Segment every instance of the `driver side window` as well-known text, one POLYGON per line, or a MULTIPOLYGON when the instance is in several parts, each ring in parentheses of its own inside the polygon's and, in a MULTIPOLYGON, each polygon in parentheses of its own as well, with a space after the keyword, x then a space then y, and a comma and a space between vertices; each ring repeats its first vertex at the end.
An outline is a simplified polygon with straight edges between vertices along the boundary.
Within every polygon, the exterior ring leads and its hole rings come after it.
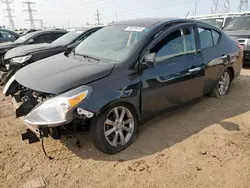
POLYGON ((173 32, 166 37, 162 40, 153 48, 153 52, 156 52, 156 62, 158 62, 166 60, 174 57, 181 56, 192 53, 195 53, 196 51, 195 39, 194 34, 193 28, 184 28, 173 32))

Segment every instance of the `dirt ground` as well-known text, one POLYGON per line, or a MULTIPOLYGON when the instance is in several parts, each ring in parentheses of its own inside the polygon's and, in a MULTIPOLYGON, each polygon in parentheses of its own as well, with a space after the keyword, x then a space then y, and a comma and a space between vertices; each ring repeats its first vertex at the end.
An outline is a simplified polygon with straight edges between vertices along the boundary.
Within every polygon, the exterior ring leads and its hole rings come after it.
POLYGON ((250 69, 245 68, 239 78, 233 82, 230 94, 220 99, 204 97, 194 104, 190 105, 171 113, 165 113, 147 122, 140 127, 138 140, 127 149, 116 155, 111 156, 98 152, 93 146, 88 132, 83 134, 73 136, 80 140, 81 148, 76 147, 74 138, 64 138, 60 141, 45 139, 45 147, 49 155, 53 156, 54 160, 48 160, 43 154, 40 143, 30 145, 26 142, 21 141, 20 135, 25 129, 20 120, 15 119, 13 107, 9 99, 0 94, 0 187, 21 187, 28 182, 27 187, 31 180, 38 178, 48 187, 74 187, 89 188, 108 187, 112 188, 119 187, 169 187, 178 188, 183 187, 216 188, 220 187, 227 188, 250 188, 250 69))

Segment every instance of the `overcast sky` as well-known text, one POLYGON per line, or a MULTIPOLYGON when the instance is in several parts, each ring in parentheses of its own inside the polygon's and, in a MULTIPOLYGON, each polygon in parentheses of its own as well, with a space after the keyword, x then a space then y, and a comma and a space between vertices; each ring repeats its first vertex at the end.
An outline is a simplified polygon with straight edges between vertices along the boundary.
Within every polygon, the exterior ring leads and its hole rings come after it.
MULTIPOLYGON (((38 11, 34 16, 35 18, 44 20, 46 27, 53 26, 57 27, 80 26, 85 25, 87 22, 91 24, 96 23, 95 17, 96 9, 99 9, 101 16, 101 23, 106 23, 118 20, 148 17, 184 17, 189 10, 191 15, 193 14, 195 5, 195 0, 33 0, 36 4, 32 7, 38 11)), ((14 21, 17 28, 29 28, 29 22, 23 20, 28 19, 28 14, 22 10, 27 8, 22 2, 24 0, 14 0, 12 7, 15 11, 13 14, 15 17, 14 21)), ((211 8, 212 0, 197 0, 197 15, 211 13, 211 8)), ((8 21, 3 10, 6 5, 0 3, 0 25, 8 25, 8 21)), ((240 0, 231 0, 231 11, 236 11, 240 0)), ((36 22, 36 27, 40 26, 38 22, 36 22)))

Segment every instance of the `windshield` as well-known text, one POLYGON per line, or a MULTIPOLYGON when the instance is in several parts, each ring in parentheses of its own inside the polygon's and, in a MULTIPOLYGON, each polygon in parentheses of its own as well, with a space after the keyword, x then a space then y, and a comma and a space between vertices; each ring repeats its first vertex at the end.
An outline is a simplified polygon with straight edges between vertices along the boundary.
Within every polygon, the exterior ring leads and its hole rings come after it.
POLYGON ((36 32, 31 32, 33 33, 29 33, 25 35, 20 37, 16 40, 15 39, 15 43, 24 43, 35 35, 34 33, 36 32))
POLYGON ((226 30, 241 30, 248 29, 246 30, 250 29, 250 16, 243 16, 241 17, 236 17, 223 29, 226 30))
POLYGON ((114 62, 120 62, 127 57, 132 50, 138 43, 142 38, 142 37, 146 35, 150 28, 140 27, 134 27, 124 26, 118 25, 120 26, 108 26, 98 31, 89 37, 76 47, 75 51, 74 51, 76 55, 83 55, 110 60, 114 62))
POLYGON ((200 21, 218 28, 222 28, 223 27, 224 19, 225 18, 212 18, 210 19, 204 19, 200 20, 200 21))
POLYGON ((53 42, 51 43, 53 44, 63 46, 70 44, 71 43, 75 41, 73 40, 75 40, 85 31, 73 31, 71 32, 70 32, 64 35, 53 42))

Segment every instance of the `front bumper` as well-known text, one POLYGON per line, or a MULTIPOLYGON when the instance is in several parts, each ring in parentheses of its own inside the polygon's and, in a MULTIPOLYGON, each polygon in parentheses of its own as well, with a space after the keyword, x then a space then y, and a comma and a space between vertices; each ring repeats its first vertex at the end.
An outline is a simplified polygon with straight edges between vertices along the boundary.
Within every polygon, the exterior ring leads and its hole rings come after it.
MULTIPOLYGON (((23 116, 18 118, 20 118, 20 119, 25 125, 27 129, 25 133, 22 134, 22 140, 28 140, 30 144, 40 141, 40 139, 45 137, 49 137, 49 135, 54 139, 60 139, 60 135, 59 130, 55 127, 53 127, 53 128, 48 125, 45 125, 41 126, 30 123, 27 123, 27 121, 25 121, 25 117, 23 116)), ((20 102, 16 99, 18 98, 14 96, 13 98, 12 96, 12 102, 16 110, 16 115, 22 111, 23 109, 24 111, 22 112, 26 112, 28 110, 23 107, 21 107, 23 103, 20 102)))

